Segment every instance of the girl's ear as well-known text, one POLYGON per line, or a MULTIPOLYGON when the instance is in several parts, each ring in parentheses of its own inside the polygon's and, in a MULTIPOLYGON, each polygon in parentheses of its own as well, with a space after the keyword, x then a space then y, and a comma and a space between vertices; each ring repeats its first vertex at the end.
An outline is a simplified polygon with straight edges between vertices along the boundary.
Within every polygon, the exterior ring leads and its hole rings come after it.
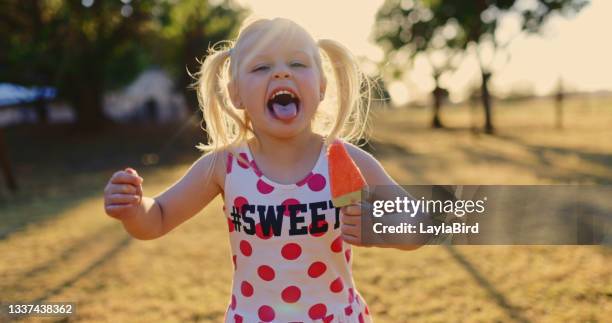
POLYGON ((230 99, 234 107, 238 109, 242 109, 244 108, 241 101, 238 93, 238 89, 236 84, 233 80, 228 82, 227 87, 228 92, 230 96, 230 99))

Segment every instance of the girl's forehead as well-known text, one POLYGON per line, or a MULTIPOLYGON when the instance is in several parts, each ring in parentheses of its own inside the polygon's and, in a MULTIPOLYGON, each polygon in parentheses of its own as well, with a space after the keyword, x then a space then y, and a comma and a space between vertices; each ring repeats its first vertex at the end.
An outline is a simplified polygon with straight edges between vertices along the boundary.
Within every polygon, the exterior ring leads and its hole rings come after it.
POLYGON ((240 63, 247 63, 256 59, 263 59, 273 57, 276 55, 304 55, 314 57, 317 49, 311 37, 307 34, 298 30, 293 32, 288 31, 282 32, 257 32, 246 35, 241 40, 238 52, 240 63))

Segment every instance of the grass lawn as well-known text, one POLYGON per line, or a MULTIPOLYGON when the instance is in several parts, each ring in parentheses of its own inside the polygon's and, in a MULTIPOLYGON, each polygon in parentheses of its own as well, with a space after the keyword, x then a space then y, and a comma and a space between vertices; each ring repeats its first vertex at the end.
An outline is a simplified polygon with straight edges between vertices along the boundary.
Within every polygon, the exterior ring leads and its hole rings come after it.
MULTIPOLYGON (((137 129, 115 128, 96 136, 71 136, 62 128, 33 129, 23 128, 8 129, 8 137, 21 191, 15 195, 9 194, 3 186, 0 191, 0 301, 77 301, 77 314, 69 319, 31 319, 27 321, 142 322, 220 322, 228 305, 232 270, 226 225, 219 198, 189 221, 162 238, 150 242, 130 239, 119 223, 103 215, 102 191, 109 176, 116 170, 129 165, 138 169, 145 179, 145 194, 154 195, 176 181, 199 155, 193 147, 203 137, 196 126, 171 125, 160 129, 144 125, 137 129)), ((606 322, 612 315, 612 250, 601 246, 428 246, 412 252, 356 247, 354 269, 355 280, 377 322, 606 322)), ((443 120, 451 129, 434 131, 428 128, 429 111, 416 109, 378 110, 373 122, 372 151, 400 184, 612 184, 612 99, 569 99, 566 110, 566 128, 560 131, 553 128, 553 112, 551 103, 543 101, 498 106, 494 116, 498 130, 496 137, 471 133, 469 107, 444 107, 443 120)))

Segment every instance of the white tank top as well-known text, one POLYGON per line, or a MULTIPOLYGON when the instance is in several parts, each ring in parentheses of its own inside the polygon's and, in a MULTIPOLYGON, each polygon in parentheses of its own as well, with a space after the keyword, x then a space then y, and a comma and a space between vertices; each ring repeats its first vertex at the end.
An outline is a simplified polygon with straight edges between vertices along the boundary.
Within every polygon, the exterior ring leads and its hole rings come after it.
POLYGON ((231 300, 226 313, 225 322, 372 322, 366 303, 355 288, 351 271, 352 257, 351 246, 342 240, 340 234, 340 208, 334 208, 331 199, 326 152, 327 146, 322 148, 316 164, 309 174, 295 184, 280 184, 269 179, 259 170, 247 144, 243 143, 234 151, 249 162, 239 161, 233 153, 227 155, 224 201, 224 210, 227 218, 234 270, 231 300))

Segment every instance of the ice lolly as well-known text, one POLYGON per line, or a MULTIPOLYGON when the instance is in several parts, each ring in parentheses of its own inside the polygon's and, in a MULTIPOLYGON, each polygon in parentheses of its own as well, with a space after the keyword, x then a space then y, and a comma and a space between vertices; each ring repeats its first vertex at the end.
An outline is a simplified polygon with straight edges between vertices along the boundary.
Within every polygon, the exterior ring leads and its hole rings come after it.
POLYGON ((327 153, 329 168, 329 173, 332 197, 332 202, 335 207, 341 207, 349 205, 361 200, 361 189, 366 186, 366 182, 359 169, 348 153, 344 145, 341 141, 337 140, 330 145, 327 153))

